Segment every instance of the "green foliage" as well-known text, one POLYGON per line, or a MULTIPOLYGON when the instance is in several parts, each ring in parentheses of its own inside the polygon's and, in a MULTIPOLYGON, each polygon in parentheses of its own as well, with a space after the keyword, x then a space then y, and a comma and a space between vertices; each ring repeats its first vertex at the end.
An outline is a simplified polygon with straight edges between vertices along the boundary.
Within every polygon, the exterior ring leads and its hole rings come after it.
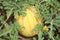
MULTIPOLYGON (((19 26, 19 24, 14 20, 14 22, 12 23, 11 21, 9 25, 6 21, 10 18, 11 14, 14 14, 15 15, 17 12, 19 15, 22 15, 25 16, 26 14, 25 14, 25 10, 28 6, 32 6, 32 5, 36 7, 39 10, 39 13, 38 13, 38 18, 42 17, 44 21, 45 20, 45 22, 41 24, 37 24, 35 29, 32 30, 38 33, 38 40, 44 40, 45 37, 42 37, 47 34, 48 35, 48 38, 49 40, 60 40, 60 34, 59 34, 60 33, 60 12, 58 13, 58 11, 60 11, 60 3, 57 0, 0 0, 0 9, 5 9, 6 10, 6 16, 7 16, 7 19, 6 20, 4 20, 4 16, 0 15, 0 24, 3 24, 5 28, 4 29, 1 29, 2 28, 2 26, 0 27, 0 40, 18 40, 18 28, 21 28, 21 26, 19 26), (50 25, 48 27, 50 30, 46 32, 46 31, 43 30, 43 28, 47 24, 49 23, 50 25), (57 31, 57 35, 55 31, 57 31), (2 35, 4 38, 2 38, 2 35), (45 24, 45 25, 44 24, 45 24), (57 30, 58 30, 58 31, 57 30), (56 35, 56 36, 55 36, 56 35)), ((33 40, 36 40, 34 37, 33 40)), ((0 12, 0 14, 2 13, 0 12)))
POLYGON ((35 36, 34 38, 33 36, 33 40, 36 40, 35 36))

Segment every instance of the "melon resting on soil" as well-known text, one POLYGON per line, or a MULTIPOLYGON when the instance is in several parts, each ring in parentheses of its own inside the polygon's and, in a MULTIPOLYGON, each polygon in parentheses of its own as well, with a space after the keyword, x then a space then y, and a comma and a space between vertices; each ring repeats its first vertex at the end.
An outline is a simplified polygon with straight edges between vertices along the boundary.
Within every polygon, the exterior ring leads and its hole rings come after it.
POLYGON ((39 22, 40 21, 36 15, 36 13, 39 13, 35 7, 33 6, 29 6, 31 7, 26 8, 25 12, 26 14, 26 16, 25 16, 20 15, 19 17, 18 12, 16 15, 15 13, 15 18, 20 25, 23 25, 21 26, 25 28, 19 29, 18 29, 20 34, 27 37, 31 37, 37 34, 37 33, 32 31, 39 22))

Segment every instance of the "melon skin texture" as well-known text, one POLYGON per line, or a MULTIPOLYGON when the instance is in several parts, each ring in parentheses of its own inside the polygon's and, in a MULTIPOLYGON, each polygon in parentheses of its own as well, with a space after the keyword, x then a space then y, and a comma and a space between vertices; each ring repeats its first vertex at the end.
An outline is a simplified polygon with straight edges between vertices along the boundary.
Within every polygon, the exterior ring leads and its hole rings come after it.
POLYGON ((15 14, 15 18, 20 25, 23 25, 21 26, 25 28, 19 29, 18 29, 20 34, 26 37, 31 37, 37 34, 37 33, 32 31, 39 22, 37 16, 35 15, 37 12, 36 8, 33 6, 31 6, 27 8, 25 12, 26 14, 26 16, 24 16, 20 15, 20 16, 17 14, 15 14))

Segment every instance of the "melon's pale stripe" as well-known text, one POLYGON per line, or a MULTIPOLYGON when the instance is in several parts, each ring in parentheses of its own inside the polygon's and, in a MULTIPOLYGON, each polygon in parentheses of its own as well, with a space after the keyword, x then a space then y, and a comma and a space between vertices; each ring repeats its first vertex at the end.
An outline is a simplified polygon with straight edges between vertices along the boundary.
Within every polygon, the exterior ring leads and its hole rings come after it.
POLYGON ((29 31, 28 25, 29 27, 26 16, 24 19, 24 24, 25 28, 24 32, 26 36, 27 35, 28 35, 29 31), (26 34, 26 33, 27 33, 27 34, 26 34))
POLYGON ((30 9, 30 14, 28 14, 29 16, 28 15, 29 19, 29 22, 31 26, 31 29, 33 29, 35 23, 34 22, 34 18, 30 9))
POLYGON ((28 15, 31 13, 29 12, 31 11, 27 10, 27 21, 29 26, 28 27, 30 32, 28 33, 31 34, 31 25, 30 24, 31 20, 29 21, 30 18, 28 17, 32 15, 28 15))
POLYGON ((31 17, 33 21, 33 23, 34 27, 37 23, 37 22, 36 18, 34 16, 34 15, 36 13, 32 12, 32 10, 29 10, 31 11, 31 17))

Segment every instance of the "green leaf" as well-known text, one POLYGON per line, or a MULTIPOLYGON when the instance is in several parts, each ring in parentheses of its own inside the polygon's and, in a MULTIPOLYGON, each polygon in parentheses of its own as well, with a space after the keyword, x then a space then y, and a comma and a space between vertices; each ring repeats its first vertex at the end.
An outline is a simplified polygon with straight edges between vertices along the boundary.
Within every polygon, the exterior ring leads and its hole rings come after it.
POLYGON ((8 29, 6 29, 0 30, 0 37, 6 35, 12 31, 12 28, 8 27, 8 29))
POLYGON ((34 38, 33 36, 33 40, 36 40, 35 36, 34 38))
POLYGON ((43 33, 41 30, 38 35, 38 40, 43 40, 45 38, 42 37, 43 33))

